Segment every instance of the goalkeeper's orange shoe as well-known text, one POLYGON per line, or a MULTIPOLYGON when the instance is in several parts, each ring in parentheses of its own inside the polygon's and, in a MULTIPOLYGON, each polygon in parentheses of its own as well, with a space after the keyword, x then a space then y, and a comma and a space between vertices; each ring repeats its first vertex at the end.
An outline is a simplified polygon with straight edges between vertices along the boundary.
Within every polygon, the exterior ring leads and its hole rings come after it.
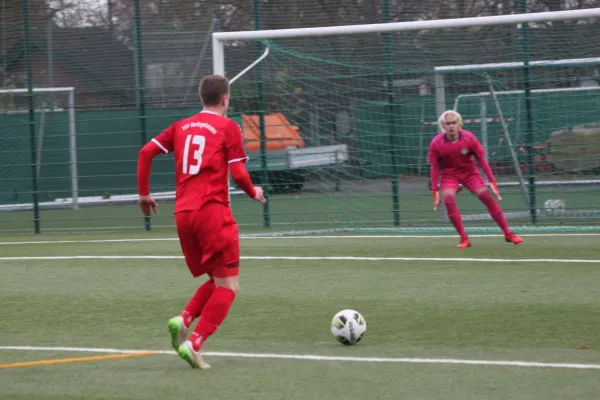
POLYGON ((460 244, 455 247, 458 248, 466 248, 471 247, 471 244, 469 239, 467 238, 461 238, 460 244))
POLYGON ((520 236, 519 236, 511 232, 510 234, 505 235, 505 241, 509 243, 512 243, 516 245, 524 241, 523 240, 520 236))

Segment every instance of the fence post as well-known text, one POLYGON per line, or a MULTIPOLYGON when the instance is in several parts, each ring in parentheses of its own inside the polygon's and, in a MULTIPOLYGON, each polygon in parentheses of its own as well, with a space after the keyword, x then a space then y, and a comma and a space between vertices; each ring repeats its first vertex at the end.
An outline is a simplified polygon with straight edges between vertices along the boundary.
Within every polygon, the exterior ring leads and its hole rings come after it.
POLYGON ((33 77, 32 72, 31 49, 30 26, 29 4, 27 0, 23 0, 23 22, 25 38, 25 52, 27 76, 28 97, 29 119, 31 164, 32 184, 32 194, 34 221, 34 229, 36 234, 40 232, 39 199, 38 201, 38 185, 36 148, 35 115, 35 107, 33 95, 33 77))
MULTIPOLYGON (((384 33, 387 75, 386 73, 387 93, 389 127, 388 131, 389 133, 390 151, 392 166, 392 205, 394 224, 396 226, 400 225, 399 196, 399 192, 398 181, 399 177, 398 168, 398 163, 396 151, 397 129, 395 110, 395 100, 393 92, 393 69, 391 47, 391 32, 384 33)), ((389 0, 384 0, 383 7, 384 23, 390 23, 389 0)))
MULTIPOLYGON (((269 180, 268 173, 265 123, 264 117, 265 113, 264 88, 264 84, 261 64, 256 65, 257 83, 257 96, 258 110, 260 137, 260 152, 262 176, 261 183, 264 190, 265 199, 269 200, 269 180)), ((255 30, 260 30, 260 23, 261 19, 260 10, 260 0, 253 0, 254 18, 254 24, 255 30)), ((263 206, 263 214, 264 226, 268 228, 271 226, 270 215, 270 202, 268 201, 263 206)), ((260 57, 263 52, 261 43, 257 40, 256 47, 256 58, 260 57)))
MULTIPOLYGON (((534 146, 535 138, 534 139, 531 91, 530 56, 529 27, 529 23, 522 23, 521 38, 523 50, 523 63, 524 87, 526 115, 526 138, 527 160, 529 176, 528 180, 529 188, 529 207, 532 224, 536 224, 537 220, 536 201, 535 168, 534 159, 534 146)), ((521 13, 528 13, 527 0, 521 0, 521 13)))
MULTIPOLYGON (((147 141, 146 115, 145 104, 145 88, 143 46, 141 23, 141 19, 140 0, 134 0, 135 15, 134 19, 135 27, 135 38, 136 56, 135 56, 137 72, 136 76, 137 76, 136 88, 138 101, 138 108, 139 116, 138 116, 140 131, 141 143, 143 147, 147 141)), ((151 229, 151 221, 150 216, 144 216, 145 230, 150 231, 151 229)))

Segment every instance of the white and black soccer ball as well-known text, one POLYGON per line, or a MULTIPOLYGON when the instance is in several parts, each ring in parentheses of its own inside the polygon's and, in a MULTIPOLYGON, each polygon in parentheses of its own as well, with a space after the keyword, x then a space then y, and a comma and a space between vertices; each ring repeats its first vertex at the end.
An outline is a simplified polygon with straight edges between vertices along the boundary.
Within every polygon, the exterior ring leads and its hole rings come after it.
POLYGON ((562 199, 549 199, 544 202, 544 206, 547 214, 550 215, 556 215, 561 213, 565 211, 566 207, 566 202, 562 199))
POLYGON ((337 312, 331 321, 331 332, 337 341, 345 345, 353 345, 360 342, 367 328, 366 320, 364 318, 359 312, 351 309, 347 309, 337 312))

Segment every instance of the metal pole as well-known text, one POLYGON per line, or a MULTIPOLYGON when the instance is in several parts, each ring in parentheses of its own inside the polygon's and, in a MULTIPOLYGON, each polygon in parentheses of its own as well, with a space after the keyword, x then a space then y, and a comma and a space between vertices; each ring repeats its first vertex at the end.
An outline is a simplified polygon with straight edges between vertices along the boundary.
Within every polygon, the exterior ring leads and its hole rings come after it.
MULTIPOLYGON (((264 116, 265 112, 264 93, 264 83, 262 73, 262 67, 258 63, 256 72, 257 76, 257 95, 260 136, 260 152, 262 175, 262 184, 264 191, 264 195, 268 200, 269 194, 269 181, 266 148, 266 142, 265 123, 264 116)), ((259 30, 261 18, 260 11, 260 0, 253 0, 255 30, 259 30)), ((263 205, 263 213, 264 227, 271 227, 270 214, 270 203, 269 201, 263 205)), ((260 57, 262 53, 261 43, 257 41, 256 46, 256 58, 260 57)))
POLYGON ((480 122, 481 126, 482 144, 486 153, 489 154, 488 143, 487 120, 487 96, 480 96, 480 116, 481 120, 480 122))
MULTIPOLYGON (((529 194, 529 208, 532 224, 536 224, 537 220, 536 201, 535 166, 534 161, 534 142, 533 119, 531 93, 531 88, 530 55, 529 26, 526 22, 522 24, 521 37, 523 49, 523 65, 524 86, 525 98, 526 120, 526 139, 527 159, 529 178, 528 176, 529 194)), ((527 13, 527 0, 521 0, 522 13, 527 13)))
POLYGON ((28 96, 29 117, 30 139, 32 186, 32 194, 34 218, 34 227, 35 233, 40 233, 40 219, 39 212, 38 189, 36 149, 35 114, 33 92, 33 82, 31 54, 30 22, 29 17, 29 7, 28 0, 23 0, 23 13, 25 41, 25 52, 27 76, 28 96))
POLYGON ((73 204, 74 209, 79 209, 78 194, 78 181, 77 158, 76 132, 75 115, 75 92, 74 88, 68 93, 68 109, 70 154, 71 176, 71 180, 73 204))
MULTIPOLYGON (((138 103, 140 135, 142 147, 146 144, 147 140, 146 122, 145 99, 144 65, 143 58, 143 45, 141 25, 141 17, 140 0, 134 0, 136 43, 137 77, 137 83, 136 81, 138 103)), ((148 232, 151 230, 151 220, 149 216, 144 216, 145 228, 148 232)))
POLYGON ((443 113, 446 109, 445 83, 445 78, 442 73, 435 71, 435 83, 436 105, 436 116, 439 118, 443 113))
POLYGON ((488 74, 488 79, 490 91, 493 100, 500 119, 502 130, 510 152, 512 157, 515 170, 520 182, 526 204, 529 206, 530 201, 527 190, 524 178, 523 178, 519 163, 518 156, 516 152, 509 133, 507 124, 504 116, 497 96, 494 90, 491 77, 488 74))
POLYGON ((114 35, 114 23, 113 19, 114 15, 114 7, 113 0, 107 0, 107 7, 108 21, 109 29, 112 35, 113 33, 114 35))
MULTIPOLYGON (((53 19, 49 19, 47 26, 47 42, 48 64, 48 84, 50 88, 54 88, 53 65, 53 26, 54 22, 53 19)), ((50 102, 51 100, 50 109, 54 111, 56 102, 54 93, 50 93, 50 102)))
MULTIPOLYGON (((398 163, 396 149, 397 126, 396 122, 395 113, 392 76, 393 72, 391 45, 391 34, 387 32, 384 37, 385 43, 386 65, 387 72, 386 77, 386 83, 388 104, 389 132, 390 151, 392 166, 392 206, 394 225, 396 226, 400 225, 399 196, 398 177, 398 163)), ((389 0, 384 0, 383 5, 384 22, 390 23, 389 0)))
POLYGON ((2 50, 0 53, 2 56, 2 66, 0 69, 2 72, 2 76, 0 82, 0 86, 5 86, 6 79, 7 59, 6 55, 7 51, 6 46, 6 0, 2 0, 2 13, 0 13, 2 16, 2 50))

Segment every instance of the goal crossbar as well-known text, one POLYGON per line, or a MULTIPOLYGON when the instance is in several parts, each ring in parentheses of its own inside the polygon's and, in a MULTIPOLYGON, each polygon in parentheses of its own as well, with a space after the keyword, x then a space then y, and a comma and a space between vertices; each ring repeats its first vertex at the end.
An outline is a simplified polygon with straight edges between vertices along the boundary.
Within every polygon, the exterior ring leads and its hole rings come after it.
MULTIPOLYGON (((460 72, 468 72, 482 70, 489 71, 497 69, 503 70, 521 68, 525 66, 524 62, 506 62, 502 63, 467 64, 464 65, 444 66, 438 66, 434 67, 434 72, 441 74, 446 74, 460 72)), ((528 66, 533 67, 550 67, 554 66, 558 67, 565 66, 578 66, 595 65, 600 64, 600 57, 593 57, 589 58, 579 58, 567 59, 529 61, 528 66)))
POLYGON ((323 27, 276 29, 272 30, 237 31, 229 32, 216 32, 212 34, 213 40, 222 41, 268 39, 298 37, 323 36, 402 31, 453 28, 472 26, 488 26, 550 21, 600 17, 600 8, 591 8, 587 9, 530 13, 475 17, 431 20, 369 24, 346 25, 323 27))
MULTIPOLYGON (((33 88, 32 91, 34 94, 39 93, 65 93, 74 92, 74 87, 58 87, 54 88, 33 88)), ((15 88, 13 89, 0 89, 0 94, 24 94, 29 92, 29 89, 19 88, 15 88)))

